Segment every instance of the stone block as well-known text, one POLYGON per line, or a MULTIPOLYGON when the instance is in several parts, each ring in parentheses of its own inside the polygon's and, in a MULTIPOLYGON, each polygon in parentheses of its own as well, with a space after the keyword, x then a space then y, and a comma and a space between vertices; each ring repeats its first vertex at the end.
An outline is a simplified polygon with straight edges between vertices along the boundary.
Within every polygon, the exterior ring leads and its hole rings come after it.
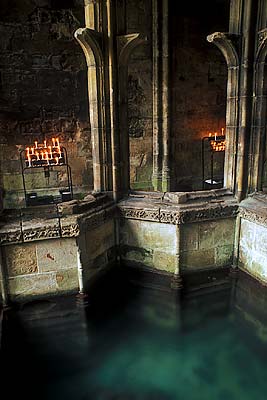
POLYGON ((58 287, 55 276, 52 272, 47 274, 37 274, 25 276, 20 276, 14 277, 9 279, 9 287, 11 298, 26 298, 27 296, 38 295, 45 295, 54 293, 57 291, 58 287))
POLYGON ((122 259, 127 261, 127 260, 131 261, 151 267, 153 267, 153 255, 152 251, 147 250, 147 249, 128 246, 121 246, 120 250, 122 259))
POLYGON ((36 251, 36 244, 24 244, 22 245, 15 245, 7 246, 4 248, 6 259, 8 274, 9 276, 13 276, 31 274, 38 272, 37 260, 36 251))
POLYGON ((201 222, 203 223, 199 223, 199 249, 204 249, 202 250, 214 248, 215 243, 215 239, 214 237, 216 222, 201 222))
POLYGON ((228 266, 232 265, 233 257, 233 245, 227 245, 223 246, 219 246, 215 248, 215 264, 217 267, 222 266, 228 266))
POLYGON ((204 269, 210 267, 214 267, 215 265, 215 249, 208 249, 206 250, 200 250, 184 252, 181 253, 181 268, 184 269, 204 269))
POLYGON ((267 257, 267 227, 254 224, 255 232, 255 238, 254 246, 253 248, 259 253, 267 257))
POLYGON ((255 236, 255 224, 249 221, 242 219, 241 218, 240 238, 240 247, 244 249, 246 249, 250 251, 254 248, 255 236))
POLYGON ((181 226, 181 251, 197 250, 198 248, 199 243, 198 241, 199 227, 197 223, 194 224, 182 225, 181 226))
POLYGON ((157 269, 169 272, 174 272, 177 265, 178 257, 175 255, 155 250, 153 253, 153 265, 155 269, 157 269))
POLYGON ((86 251, 88 259, 94 259, 98 256, 107 251, 107 250, 115 245, 115 229, 113 220, 109 220, 102 225, 96 228, 86 232, 85 237, 86 235, 86 251))
POLYGON ((215 224, 214 235, 214 242, 216 246, 220 246, 233 245, 234 241, 235 229, 235 220, 234 218, 231 218, 227 219, 218 220, 213 224, 215 224))
POLYGON ((78 272, 77 268, 70 268, 72 269, 62 270, 57 272, 56 275, 57 290, 62 291, 69 291, 78 290, 79 285, 78 280, 78 272))
POLYGON ((69 269, 77 267, 77 250, 76 240, 67 238, 68 239, 57 239, 53 240, 39 241, 37 245, 37 251, 38 267, 41 272, 56 271, 64 269, 69 269))

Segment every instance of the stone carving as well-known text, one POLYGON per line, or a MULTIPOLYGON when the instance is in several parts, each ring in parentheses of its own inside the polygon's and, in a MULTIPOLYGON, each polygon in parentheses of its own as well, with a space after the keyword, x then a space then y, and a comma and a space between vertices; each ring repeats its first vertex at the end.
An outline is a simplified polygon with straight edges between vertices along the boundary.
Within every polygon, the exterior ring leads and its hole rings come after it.
POLYGON ((180 224, 196 222, 221 218, 231 217, 235 217, 238 212, 238 205, 228 205, 224 207, 220 206, 205 208, 199 208, 183 210, 181 209, 177 210, 173 210, 168 211, 167 209, 161 210, 149 210, 137 208, 120 207, 120 216, 125 218, 145 220, 177 225, 180 224))
POLYGON ((154 221, 159 222, 160 220, 159 210, 150 210, 144 209, 130 208, 126 208, 123 207, 119 208, 120 217, 121 216, 125 218, 139 219, 143 220, 154 221))
POLYGON ((267 215, 260 214, 256 213, 255 212, 254 210, 250 210, 245 208, 240 208, 239 215, 240 217, 249 221, 260 225, 267 226, 267 215))
POLYGON ((21 231, 18 231, 14 232, 9 232, 1 233, 0 236, 0 245, 4 245, 6 244, 22 242, 22 236, 21 231))
POLYGON ((75 237, 79 236, 80 230, 78 224, 71 224, 73 225, 62 226, 61 229, 61 236, 64 237, 75 237))
POLYGON ((36 229, 36 228, 23 231, 23 238, 24 242, 34 241, 35 240, 48 239, 60 237, 60 230, 58 226, 49 226, 51 227, 47 227, 36 229))

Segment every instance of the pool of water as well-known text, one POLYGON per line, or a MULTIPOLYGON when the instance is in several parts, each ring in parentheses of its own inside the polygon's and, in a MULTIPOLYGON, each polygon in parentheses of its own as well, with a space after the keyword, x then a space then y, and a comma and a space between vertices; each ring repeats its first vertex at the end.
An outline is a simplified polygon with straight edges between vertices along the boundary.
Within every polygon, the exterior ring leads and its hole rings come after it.
POLYGON ((244 309, 233 298, 232 291, 227 289, 199 296, 188 296, 180 302, 173 295, 153 290, 142 290, 128 286, 122 294, 119 290, 103 290, 93 297, 87 311, 77 308, 73 297, 29 303, 6 318, 3 334, 1 356, 1 387, 6 386, 9 396, 4 398, 27 398, 57 400, 120 400, 136 399, 151 400, 172 400, 176 399, 205 400, 266 400, 267 386, 267 340, 264 324, 250 314, 250 310, 244 309))

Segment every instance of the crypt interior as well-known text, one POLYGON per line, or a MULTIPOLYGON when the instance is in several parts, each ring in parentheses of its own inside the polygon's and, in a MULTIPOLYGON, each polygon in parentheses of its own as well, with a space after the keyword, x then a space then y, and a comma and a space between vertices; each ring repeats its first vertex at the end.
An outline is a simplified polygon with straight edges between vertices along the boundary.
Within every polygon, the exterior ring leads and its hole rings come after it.
POLYGON ((175 295, 176 301, 193 293, 222 292, 228 288, 231 293, 231 306, 256 328, 266 331, 267 273, 267 59, 267 0, 205 0, 201 1, 135 0, 1 0, 0 23, 0 271, 2 318, 13 309, 34 301, 75 295, 76 307, 83 309, 90 305, 91 294, 103 287, 122 289, 126 281, 148 290, 175 295), (260 309, 254 316, 255 302, 260 309))

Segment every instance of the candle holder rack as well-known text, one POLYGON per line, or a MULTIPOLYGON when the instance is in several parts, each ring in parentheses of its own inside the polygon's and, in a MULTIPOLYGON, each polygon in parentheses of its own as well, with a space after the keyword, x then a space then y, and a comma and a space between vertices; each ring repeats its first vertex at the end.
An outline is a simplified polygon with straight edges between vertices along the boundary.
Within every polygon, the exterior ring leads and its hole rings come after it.
POLYGON ((71 168, 69 165, 67 151, 65 147, 59 145, 58 139, 52 138, 53 143, 51 146, 47 146, 46 141, 42 144, 35 142, 35 146, 20 150, 20 160, 24 194, 26 206, 49 204, 72 200, 73 198, 73 188, 72 183, 71 168), (67 187, 59 188, 59 195, 48 195, 38 196, 37 192, 27 190, 25 175, 27 170, 34 170, 43 169, 45 178, 49 179, 51 170, 52 171, 58 168, 65 168, 67 177, 67 187))
POLYGON ((214 188, 222 187, 223 183, 223 175, 215 180, 214 173, 214 159, 216 155, 225 152, 225 145, 226 143, 224 135, 218 135, 214 134, 214 135, 211 134, 202 138, 202 189, 205 190, 207 185, 210 188, 214 188), (207 158, 210 166, 210 178, 206 180, 205 170, 205 166, 207 158), (208 146, 205 144, 208 143, 208 146))

